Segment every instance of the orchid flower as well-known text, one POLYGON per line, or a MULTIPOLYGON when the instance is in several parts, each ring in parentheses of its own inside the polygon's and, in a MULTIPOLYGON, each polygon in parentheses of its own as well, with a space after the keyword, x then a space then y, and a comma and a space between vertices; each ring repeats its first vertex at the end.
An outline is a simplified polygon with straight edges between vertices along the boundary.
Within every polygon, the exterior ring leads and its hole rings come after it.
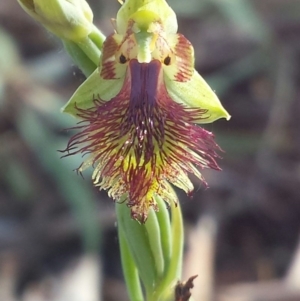
POLYGON ((176 16, 165 0, 127 0, 121 7, 114 22, 115 32, 107 37, 103 45, 99 66, 94 72, 77 90, 62 110, 80 118, 80 123, 76 128, 80 131, 71 138, 66 149, 68 155, 79 153, 88 155, 78 169, 80 173, 92 166, 94 170, 92 178, 95 185, 104 190, 117 202, 123 202, 130 208, 132 218, 144 223, 147 219, 149 209, 158 210, 157 198, 161 198, 168 204, 176 200, 176 196, 170 184, 180 188, 190 195, 193 190, 193 184, 187 175, 192 174, 206 184, 201 172, 205 168, 219 169, 216 159, 219 148, 212 133, 202 128, 198 124, 210 123, 220 118, 230 119, 229 115, 220 103, 214 92, 194 68, 194 51, 190 42, 181 34, 177 33, 177 23, 176 16))
POLYGON ((199 124, 209 123, 221 118, 230 119, 229 115, 223 107, 214 92, 194 68, 194 51, 190 42, 181 34, 177 33, 178 26, 175 14, 165 0, 127 0, 123 3, 113 23, 115 32, 106 38, 92 22, 93 14, 86 0, 17 0, 24 10, 47 29, 61 39, 66 50, 81 70, 88 78, 77 90, 62 110, 80 119, 78 126, 73 127, 80 131, 71 138, 65 150, 66 156, 79 153, 85 155, 82 163, 78 169, 79 174, 89 167, 94 167, 93 182, 101 189, 105 189, 116 202, 116 215, 123 272, 130 300, 135 301, 189 301, 195 275, 191 276, 185 283, 181 281, 184 234, 183 223, 180 207, 172 185, 182 189, 190 195, 194 187, 188 176, 193 174, 206 186, 202 173, 205 168, 219 169, 217 162, 219 148, 212 133, 200 127, 199 124), (166 203, 171 211, 167 211, 166 203))

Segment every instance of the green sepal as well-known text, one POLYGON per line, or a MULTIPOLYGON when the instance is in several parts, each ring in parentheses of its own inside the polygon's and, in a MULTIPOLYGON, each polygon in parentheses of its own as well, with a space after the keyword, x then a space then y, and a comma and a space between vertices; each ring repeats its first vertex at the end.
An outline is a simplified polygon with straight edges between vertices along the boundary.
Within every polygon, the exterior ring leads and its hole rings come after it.
MULTIPOLYGON (((177 20, 176 15, 174 12, 165 0, 126 0, 125 2, 119 10, 117 16, 116 20, 117 28, 117 32, 121 34, 125 34, 127 28, 128 22, 133 16, 133 14, 139 11, 144 11, 145 16, 144 20, 148 21, 149 26, 152 20, 147 20, 149 15, 156 14, 159 18, 163 26, 166 33, 176 33, 178 28, 177 20)), ((140 22, 136 18, 137 25, 141 25, 143 28, 144 21, 140 22)))
POLYGON ((165 74, 164 78, 166 86, 168 92, 170 97, 175 101, 184 105, 189 108, 196 108, 200 109, 207 110, 207 112, 203 114, 199 114, 199 118, 196 122, 202 124, 206 123, 210 123, 218 119, 223 118, 229 120, 230 116, 224 108, 220 102, 218 98, 214 92, 207 83, 200 75, 196 70, 195 70, 190 80, 186 82, 181 82, 171 79, 165 74))

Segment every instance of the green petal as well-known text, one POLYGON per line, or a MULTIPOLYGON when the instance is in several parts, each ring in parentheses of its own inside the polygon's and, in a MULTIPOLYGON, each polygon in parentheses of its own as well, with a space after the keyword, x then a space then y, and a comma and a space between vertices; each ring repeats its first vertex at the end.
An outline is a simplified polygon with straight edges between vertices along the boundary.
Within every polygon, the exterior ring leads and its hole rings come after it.
POLYGON ((201 114, 197 123, 210 123, 218 119, 223 118, 229 120, 231 116, 228 113, 223 107, 215 93, 213 91, 203 78, 199 74, 196 69, 190 80, 186 82, 175 81, 171 79, 165 74, 164 78, 167 90, 170 96, 173 100, 177 102, 185 105, 190 108, 196 108, 208 110, 206 114, 201 114))
POLYGON ((98 67, 79 87, 75 92, 67 103, 62 109, 62 112, 71 114, 76 117, 78 112, 76 108, 86 109, 90 108, 94 106, 94 100, 99 99, 107 101, 116 96, 120 91, 123 85, 124 78, 110 79, 109 80, 101 78, 98 67))

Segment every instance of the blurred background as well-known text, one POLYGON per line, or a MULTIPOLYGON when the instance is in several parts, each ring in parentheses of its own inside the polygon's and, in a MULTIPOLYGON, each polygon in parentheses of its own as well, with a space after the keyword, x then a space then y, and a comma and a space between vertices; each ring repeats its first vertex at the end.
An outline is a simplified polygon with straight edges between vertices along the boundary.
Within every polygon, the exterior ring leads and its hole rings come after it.
MULTIPOLYGON (((300 0, 168 0, 178 17, 180 31, 192 42, 195 48, 197 69, 211 85, 232 117, 229 122, 221 120, 205 127, 215 133, 217 141, 224 151, 220 162, 223 172, 205 171, 204 175, 210 186, 206 191, 195 179, 195 194, 191 200, 178 190, 186 225, 186 238, 184 279, 198 273, 193 292, 195 301, 300 301, 300 105, 300 0)), ((65 129, 75 125, 75 119, 60 113, 60 109, 85 78, 66 55, 60 42, 27 16, 15 1, 0 0, 0 301, 124 301, 128 300, 120 266, 114 206, 105 193, 92 187, 89 171, 84 173, 84 180, 73 171, 81 162, 80 156, 61 159, 58 150, 64 149, 71 133, 65 129)), ((120 3, 110 0, 89 0, 95 15, 95 22, 106 35, 114 30, 109 19, 116 15, 120 3)))

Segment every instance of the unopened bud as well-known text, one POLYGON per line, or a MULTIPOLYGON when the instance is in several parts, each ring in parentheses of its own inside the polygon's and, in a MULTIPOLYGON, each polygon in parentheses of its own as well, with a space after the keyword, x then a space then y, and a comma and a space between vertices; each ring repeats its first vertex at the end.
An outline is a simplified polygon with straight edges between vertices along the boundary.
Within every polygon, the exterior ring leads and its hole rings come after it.
POLYGON ((93 14, 91 9, 85 0, 18 0, 23 9, 32 17, 39 22, 51 32, 63 39, 75 41, 79 41, 88 36, 92 30, 93 22, 93 14))

